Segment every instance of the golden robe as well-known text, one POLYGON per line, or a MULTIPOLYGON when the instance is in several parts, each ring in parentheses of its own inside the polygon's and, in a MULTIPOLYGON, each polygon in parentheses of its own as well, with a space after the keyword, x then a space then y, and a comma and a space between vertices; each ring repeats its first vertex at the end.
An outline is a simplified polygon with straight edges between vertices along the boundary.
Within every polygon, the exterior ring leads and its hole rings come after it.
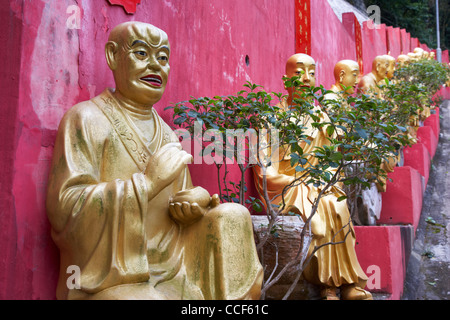
MULTIPOLYGON (((319 285, 338 287, 342 285, 357 283, 364 289, 367 278, 358 261, 355 250, 355 235, 346 201, 337 202, 337 198, 345 194, 336 184, 321 199, 311 224, 313 236, 308 255, 310 256, 314 247, 332 241, 333 236, 338 233, 333 242, 343 241, 346 233, 350 232, 344 243, 335 245, 330 245, 323 247, 317 251, 304 271, 304 276, 309 282, 319 285)), ((302 184, 288 190, 284 197, 286 205, 285 213, 290 212, 299 213, 305 221, 310 215, 314 201, 321 190, 311 185, 302 184)), ((273 161, 267 172, 267 184, 268 194, 270 199, 280 194, 290 179, 296 175, 296 171, 290 164, 290 155, 286 152, 279 162, 273 161)), ((305 117, 304 123, 307 127, 307 134, 311 142, 310 144, 302 143, 304 154, 311 153, 317 147, 330 144, 327 136, 325 127, 321 130, 316 129, 311 126, 312 119, 305 117)), ((263 194, 263 178, 260 167, 254 166, 254 173, 255 184, 261 198, 263 194)), ((317 158, 309 157, 309 162, 313 164, 317 163, 317 158)), ((275 199, 274 204, 281 204, 281 195, 275 199)), ((286 102, 281 107, 286 108, 286 102)))
POLYGON ((148 193, 143 174, 150 156, 165 144, 180 140, 153 108, 151 114, 155 127, 153 138, 147 140, 133 119, 148 116, 121 106, 108 89, 90 101, 83 102, 71 108, 62 119, 57 136, 48 187, 47 206, 48 216, 52 226, 52 236, 60 251, 60 275, 57 291, 57 299, 259 299, 262 277, 262 269, 256 251, 250 214, 244 207, 233 204, 222 204, 212 209, 199 221, 187 227, 181 227, 169 217, 169 199, 179 191, 192 187, 191 178, 187 166, 179 177, 152 199, 148 199, 148 193), (72 265, 78 266, 81 271, 81 289, 68 289, 66 282, 68 277, 67 268, 72 265))

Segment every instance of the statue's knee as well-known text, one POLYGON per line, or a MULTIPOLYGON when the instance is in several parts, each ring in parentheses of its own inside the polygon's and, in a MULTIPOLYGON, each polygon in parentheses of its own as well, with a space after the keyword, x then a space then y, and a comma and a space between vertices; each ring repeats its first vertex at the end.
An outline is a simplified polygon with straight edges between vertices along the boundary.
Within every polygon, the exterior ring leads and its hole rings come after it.
POLYGON ((211 209, 207 214, 210 218, 215 219, 225 217, 235 219, 246 219, 250 218, 250 213, 247 208, 239 204, 233 203, 223 203, 214 208, 211 209))

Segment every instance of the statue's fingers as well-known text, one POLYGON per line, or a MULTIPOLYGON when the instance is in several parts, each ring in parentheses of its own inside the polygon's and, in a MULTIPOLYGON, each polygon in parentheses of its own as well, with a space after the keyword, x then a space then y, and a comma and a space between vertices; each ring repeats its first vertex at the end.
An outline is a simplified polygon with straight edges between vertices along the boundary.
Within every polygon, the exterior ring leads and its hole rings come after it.
POLYGON ((212 208, 217 207, 220 203, 220 198, 218 194, 214 194, 211 199, 211 204, 210 204, 212 208))
POLYGON ((172 218, 177 219, 177 217, 178 219, 177 214, 174 207, 174 203, 170 203, 169 206, 169 212, 172 218))
POLYGON ((182 211, 182 204, 178 202, 175 202, 174 205, 174 210, 176 215, 176 219, 181 222, 183 222, 185 219, 184 215, 182 211))
POLYGON ((181 206, 184 218, 187 219, 192 215, 191 210, 191 206, 189 202, 182 202, 181 206))
POLYGON ((192 215, 196 218, 203 216, 203 211, 201 207, 196 203, 192 203, 191 206, 191 211, 192 215))

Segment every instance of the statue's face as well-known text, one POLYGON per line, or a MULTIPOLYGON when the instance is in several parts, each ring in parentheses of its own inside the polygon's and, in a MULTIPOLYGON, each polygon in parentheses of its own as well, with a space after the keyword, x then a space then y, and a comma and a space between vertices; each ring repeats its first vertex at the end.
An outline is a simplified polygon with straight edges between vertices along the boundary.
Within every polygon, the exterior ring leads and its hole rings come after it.
POLYGON ((345 87, 349 87, 346 91, 346 93, 351 94, 355 93, 355 89, 358 84, 358 76, 360 71, 359 66, 356 62, 349 62, 351 61, 342 63, 342 67, 341 68, 339 82, 345 87))
POLYGON ((388 66, 387 77, 388 79, 392 79, 394 75, 395 70, 396 60, 394 59, 390 59, 388 62, 388 66))
POLYGON ((289 78, 296 76, 300 77, 300 79, 303 83, 303 86, 310 87, 315 85, 316 80, 315 76, 316 68, 315 62, 313 58, 305 54, 297 54, 288 59, 286 67, 286 76, 289 78))
POLYGON ((400 67, 402 67, 408 65, 410 62, 410 57, 406 55, 401 55, 397 58, 397 62, 400 67))
POLYGON ((167 82, 170 69, 169 63, 170 49, 167 34, 161 30, 151 25, 142 23, 138 23, 126 27, 120 42, 118 44, 118 50, 116 54, 117 68, 113 71, 116 84, 116 89, 126 98, 134 102, 145 105, 152 105, 159 101, 164 93, 167 82))
POLYGON ((378 76, 382 79, 384 79, 388 74, 389 62, 385 59, 380 59, 380 60, 377 65, 377 70, 378 76))

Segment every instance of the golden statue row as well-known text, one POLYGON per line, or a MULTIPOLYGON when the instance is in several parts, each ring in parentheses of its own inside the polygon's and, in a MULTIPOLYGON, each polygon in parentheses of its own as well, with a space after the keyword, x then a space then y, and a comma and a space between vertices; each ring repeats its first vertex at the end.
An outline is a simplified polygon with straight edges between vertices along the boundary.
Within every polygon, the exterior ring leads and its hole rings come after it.
MULTIPOLYGON (((57 291, 57 299, 259 299, 263 275, 263 270, 256 251, 250 214, 245 207, 230 203, 220 204, 217 195, 211 196, 204 188, 193 187, 187 164, 192 157, 182 150, 177 137, 152 107, 162 97, 168 80, 169 70, 170 45, 165 32, 149 24, 129 21, 114 28, 105 47, 106 60, 114 76, 116 88, 106 90, 95 98, 75 105, 64 116, 59 127, 48 186, 47 201, 48 216, 52 227, 52 237, 60 250, 60 275, 57 291), (71 265, 80 268, 79 282, 73 289, 67 282, 71 265)), ((337 299, 336 288, 341 287, 341 299, 371 299, 371 294, 363 289, 367 279, 358 262, 354 249, 355 240, 353 232, 342 245, 328 246, 317 252, 305 275, 308 280, 323 286, 325 297, 337 299)), ((350 220, 346 202, 335 201, 342 191, 336 187, 333 194, 323 198, 316 218, 313 222, 314 244, 325 242, 350 220)), ((307 55, 299 54, 288 59, 285 73, 289 78, 303 72, 302 81, 308 85, 315 85, 315 61, 307 55)), ((343 85, 351 88, 346 92, 351 94, 356 87, 359 72, 358 63, 351 61, 341 61, 336 66, 334 91, 341 91, 343 85)), ((304 215, 310 212, 312 194, 318 191, 309 186, 300 186, 288 194, 287 201, 304 215)), ((270 182, 271 191, 278 192, 292 179, 294 170, 289 166, 289 160, 284 159, 271 171, 270 182)), ((372 73, 363 78, 360 88, 369 88, 389 74, 387 58, 376 59, 372 73)), ((327 143, 325 132, 311 132, 311 148, 327 143)), ((281 106, 286 107, 291 101, 287 101, 281 106)))

